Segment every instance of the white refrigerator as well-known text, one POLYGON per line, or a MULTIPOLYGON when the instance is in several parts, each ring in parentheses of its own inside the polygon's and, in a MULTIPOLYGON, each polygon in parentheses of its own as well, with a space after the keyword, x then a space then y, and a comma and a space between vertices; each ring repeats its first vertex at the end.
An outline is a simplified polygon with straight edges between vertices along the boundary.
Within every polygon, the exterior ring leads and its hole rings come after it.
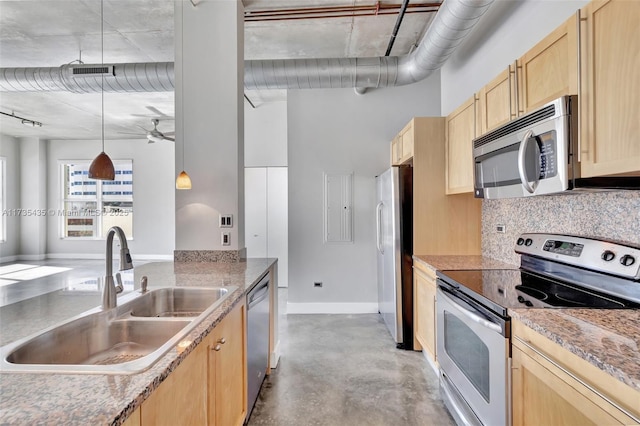
POLYGON ((413 231, 413 205, 412 201, 413 183, 413 175, 411 166, 391 167, 376 178, 377 184, 376 232, 378 289, 378 301, 379 311, 398 348, 413 350, 413 278, 412 263, 413 231))

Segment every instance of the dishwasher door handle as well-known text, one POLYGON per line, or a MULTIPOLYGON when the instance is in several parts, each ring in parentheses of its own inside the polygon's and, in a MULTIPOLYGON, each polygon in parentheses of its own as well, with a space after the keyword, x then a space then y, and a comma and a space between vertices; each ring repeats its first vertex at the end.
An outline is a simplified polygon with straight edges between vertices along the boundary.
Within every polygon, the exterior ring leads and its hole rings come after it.
POLYGON ((262 286, 263 287, 252 290, 249 294, 247 302, 248 304, 248 309, 249 309, 259 303, 267 297, 269 292, 269 281, 262 286))

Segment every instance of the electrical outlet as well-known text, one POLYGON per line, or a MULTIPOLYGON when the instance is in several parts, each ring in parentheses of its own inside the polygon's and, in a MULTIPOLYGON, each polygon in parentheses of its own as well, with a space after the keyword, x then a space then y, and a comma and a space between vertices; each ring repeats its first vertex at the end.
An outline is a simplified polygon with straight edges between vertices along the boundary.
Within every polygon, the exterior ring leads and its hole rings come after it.
POLYGON ((230 232, 222 232, 221 235, 221 244, 224 246, 230 246, 231 244, 231 240, 230 242, 231 237, 230 232))
POLYGON ((223 214, 219 215, 219 227, 222 228, 229 228, 233 227, 233 215, 229 214, 221 215, 223 214))
POLYGON ((319 288, 321 288, 323 285, 323 283, 321 282, 314 282, 314 287, 319 288))

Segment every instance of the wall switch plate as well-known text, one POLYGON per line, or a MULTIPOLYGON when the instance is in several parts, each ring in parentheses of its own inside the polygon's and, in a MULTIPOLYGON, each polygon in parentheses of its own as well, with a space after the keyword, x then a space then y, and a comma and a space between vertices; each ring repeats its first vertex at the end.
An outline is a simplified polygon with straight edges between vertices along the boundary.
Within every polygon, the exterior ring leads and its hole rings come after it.
POLYGON ((230 237, 231 239, 231 233, 229 232, 222 232, 221 237, 221 242, 222 246, 230 246, 231 244, 230 237))
POLYGON ((499 233, 506 233, 506 225, 502 224, 497 224, 496 227, 496 232, 499 233))
POLYGON ((321 288, 323 286, 322 282, 314 282, 314 287, 321 288))
POLYGON ((229 214, 220 214, 219 217, 219 227, 222 228, 229 228, 233 227, 233 215, 229 214))

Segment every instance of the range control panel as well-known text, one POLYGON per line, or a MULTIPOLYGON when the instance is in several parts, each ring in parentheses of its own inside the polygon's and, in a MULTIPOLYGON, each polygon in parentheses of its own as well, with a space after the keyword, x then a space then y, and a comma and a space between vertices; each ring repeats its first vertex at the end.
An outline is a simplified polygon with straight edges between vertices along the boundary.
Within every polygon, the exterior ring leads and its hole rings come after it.
POLYGON ((515 252, 522 254, 526 254, 615 275, 640 281, 640 247, 621 243, 569 235, 534 233, 527 233, 521 235, 515 242, 515 252))

